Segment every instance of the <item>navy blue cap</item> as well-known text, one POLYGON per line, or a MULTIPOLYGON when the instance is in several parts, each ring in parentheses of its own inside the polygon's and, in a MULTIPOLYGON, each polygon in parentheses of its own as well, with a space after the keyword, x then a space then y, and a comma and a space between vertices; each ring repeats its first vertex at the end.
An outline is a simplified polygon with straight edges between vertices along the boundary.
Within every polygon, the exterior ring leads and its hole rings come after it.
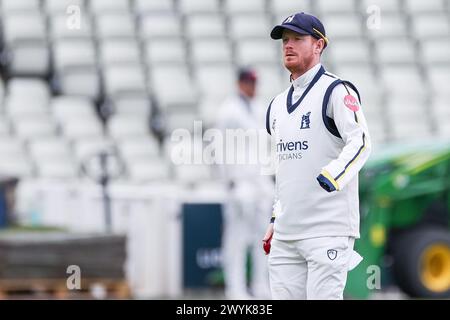
POLYGON ((276 40, 281 39, 284 29, 288 29, 301 34, 310 35, 317 39, 324 39, 326 48, 328 41, 326 36, 325 29, 323 25, 319 19, 312 15, 301 12, 292 15, 286 18, 281 24, 274 27, 270 34, 271 38, 276 40))

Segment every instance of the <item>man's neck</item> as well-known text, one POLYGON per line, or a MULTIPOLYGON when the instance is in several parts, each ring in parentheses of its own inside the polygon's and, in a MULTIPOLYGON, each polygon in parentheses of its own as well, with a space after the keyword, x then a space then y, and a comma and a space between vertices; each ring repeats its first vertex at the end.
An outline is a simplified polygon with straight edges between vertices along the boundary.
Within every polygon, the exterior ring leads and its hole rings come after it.
POLYGON ((307 67, 295 70, 296 71, 291 72, 292 74, 292 80, 294 80, 298 78, 307 72, 312 68, 317 65, 321 61, 315 59, 314 61, 307 65, 307 67))

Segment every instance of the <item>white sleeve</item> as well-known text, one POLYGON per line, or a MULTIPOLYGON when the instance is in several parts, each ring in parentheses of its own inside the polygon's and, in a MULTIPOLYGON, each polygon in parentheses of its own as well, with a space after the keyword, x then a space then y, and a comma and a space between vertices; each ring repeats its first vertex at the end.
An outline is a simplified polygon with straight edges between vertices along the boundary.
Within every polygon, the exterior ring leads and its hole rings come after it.
POLYGON ((281 205, 279 201, 278 182, 277 176, 276 172, 277 172, 278 163, 276 149, 277 138, 276 137, 276 133, 272 131, 270 124, 272 123, 270 115, 271 110, 271 106, 275 98, 270 102, 267 110, 266 119, 266 129, 270 137, 270 142, 272 150, 271 151, 271 164, 274 171, 275 176, 274 193, 274 197, 272 211, 271 222, 273 223, 275 221, 276 217, 280 213, 281 209, 281 205))
POLYGON ((335 186, 337 190, 343 189, 358 173, 365 163, 369 156, 371 151, 371 143, 366 121, 356 93, 347 86, 340 84, 334 88, 329 101, 327 113, 333 119, 338 130, 345 145, 338 158, 333 160, 322 169, 322 174, 328 178, 335 186), (354 111, 345 105, 344 98, 350 93, 358 102, 358 110, 354 111))

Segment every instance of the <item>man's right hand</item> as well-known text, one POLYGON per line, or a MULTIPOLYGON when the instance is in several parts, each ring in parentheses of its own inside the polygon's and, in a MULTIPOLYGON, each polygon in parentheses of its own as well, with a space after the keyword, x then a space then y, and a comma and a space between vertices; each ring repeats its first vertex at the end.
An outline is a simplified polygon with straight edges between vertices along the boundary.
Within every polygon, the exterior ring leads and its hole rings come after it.
POLYGON ((268 227, 264 237, 262 241, 263 241, 263 248, 267 256, 270 252, 271 245, 271 241, 274 231, 273 223, 270 223, 268 227))

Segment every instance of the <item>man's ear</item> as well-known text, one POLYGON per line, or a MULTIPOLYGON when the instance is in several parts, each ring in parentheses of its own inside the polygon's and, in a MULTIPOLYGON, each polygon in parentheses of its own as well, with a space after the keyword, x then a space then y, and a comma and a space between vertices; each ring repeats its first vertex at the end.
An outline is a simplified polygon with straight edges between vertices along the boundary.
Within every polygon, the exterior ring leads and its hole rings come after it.
POLYGON ((316 53, 317 53, 321 54, 323 51, 325 44, 324 39, 317 39, 316 44, 316 53))
POLYGON ((316 44, 315 53, 321 54, 322 53, 324 48, 325 48, 325 40, 321 39, 316 39, 316 44))

